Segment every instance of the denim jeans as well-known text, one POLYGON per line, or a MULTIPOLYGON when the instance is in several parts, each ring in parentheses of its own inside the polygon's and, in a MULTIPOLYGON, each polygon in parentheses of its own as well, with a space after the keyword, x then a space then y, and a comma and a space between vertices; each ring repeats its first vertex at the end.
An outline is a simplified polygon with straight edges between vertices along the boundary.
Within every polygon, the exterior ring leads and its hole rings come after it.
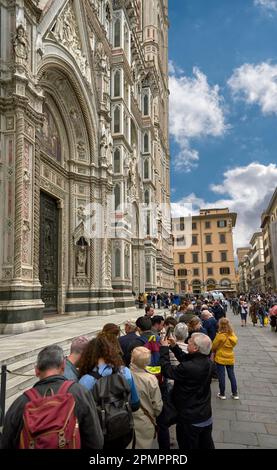
POLYGON ((231 385, 232 394, 235 395, 237 394, 237 384, 234 372, 234 366, 232 365, 223 365, 216 363, 217 372, 218 376, 220 393, 221 395, 225 395, 225 366, 227 371, 227 372, 231 385))

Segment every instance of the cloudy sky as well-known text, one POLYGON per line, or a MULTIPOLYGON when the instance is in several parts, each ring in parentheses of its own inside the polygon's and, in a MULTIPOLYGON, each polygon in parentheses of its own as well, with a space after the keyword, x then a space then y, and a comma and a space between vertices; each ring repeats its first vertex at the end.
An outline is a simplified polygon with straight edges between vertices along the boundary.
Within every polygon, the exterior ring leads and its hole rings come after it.
POLYGON ((277 184, 277 0, 169 0, 170 31, 169 42, 170 74, 170 122, 172 170, 171 175, 172 202, 179 203, 192 202, 195 210, 206 207, 228 207, 239 214, 235 232, 235 247, 247 245, 254 231, 259 229, 261 212, 265 209, 277 184))

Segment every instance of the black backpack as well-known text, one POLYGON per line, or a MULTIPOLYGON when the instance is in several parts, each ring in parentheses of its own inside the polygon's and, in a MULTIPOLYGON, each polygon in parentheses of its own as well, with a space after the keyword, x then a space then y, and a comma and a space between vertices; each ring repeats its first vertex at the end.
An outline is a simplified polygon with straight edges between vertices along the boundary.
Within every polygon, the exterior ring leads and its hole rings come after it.
POLYGON ((94 377, 97 381, 94 386, 92 392, 96 405, 100 422, 104 436, 105 444, 113 443, 112 440, 119 439, 125 448, 131 441, 134 433, 134 424, 132 412, 130 404, 131 396, 131 391, 129 383, 118 370, 113 368, 112 374, 105 376, 100 375, 98 371, 93 371, 89 374, 94 377))

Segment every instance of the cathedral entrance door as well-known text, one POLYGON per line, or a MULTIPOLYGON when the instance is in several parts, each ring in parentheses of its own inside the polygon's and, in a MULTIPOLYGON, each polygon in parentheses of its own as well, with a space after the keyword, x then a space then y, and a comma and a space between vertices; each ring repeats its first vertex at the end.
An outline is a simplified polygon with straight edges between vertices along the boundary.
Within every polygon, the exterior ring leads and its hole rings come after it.
POLYGON ((59 213, 56 200, 43 192, 41 192, 40 199, 40 247, 39 270, 39 275, 42 288, 41 294, 42 300, 45 304, 44 314, 53 314, 57 313, 58 291, 58 245, 59 213))

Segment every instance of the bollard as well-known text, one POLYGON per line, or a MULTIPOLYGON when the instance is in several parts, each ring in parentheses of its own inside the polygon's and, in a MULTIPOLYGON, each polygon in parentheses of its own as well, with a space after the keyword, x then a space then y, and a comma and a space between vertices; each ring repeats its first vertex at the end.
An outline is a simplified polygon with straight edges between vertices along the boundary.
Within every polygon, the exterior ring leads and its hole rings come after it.
POLYGON ((0 427, 1 429, 4 423, 5 411, 6 387, 7 367, 6 365, 2 365, 1 368, 1 382, 0 401, 0 427))

